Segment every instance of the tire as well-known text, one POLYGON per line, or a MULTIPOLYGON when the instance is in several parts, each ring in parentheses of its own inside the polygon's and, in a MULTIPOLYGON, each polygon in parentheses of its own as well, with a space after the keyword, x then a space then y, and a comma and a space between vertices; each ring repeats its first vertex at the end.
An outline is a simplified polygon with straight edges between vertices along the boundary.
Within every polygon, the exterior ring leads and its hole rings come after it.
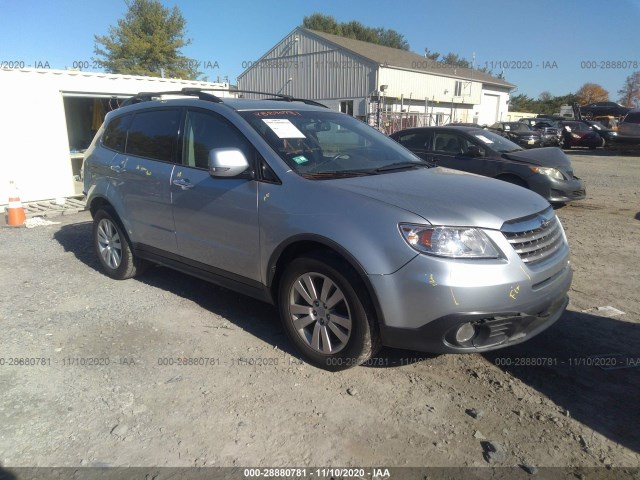
POLYGON ((109 277, 120 280, 131 278, 143 271, 146 263, 136 258, 133 253, 129 244, 129 240, 119 222, 115 213, 110 209, 99 209, 94 216, 93 225, 93 240, 96 253, 103 270, 109 277))
POLYGON ((376 353, 380 345, 378 329, 368 295, 357 274, 337 259, 328 254, 318 254, 295 258, 287 267, 281 279, 279 290, 279 306, 281 321, 288 336, 308 363, 329 371, 340 371, 360 365, 376 353))

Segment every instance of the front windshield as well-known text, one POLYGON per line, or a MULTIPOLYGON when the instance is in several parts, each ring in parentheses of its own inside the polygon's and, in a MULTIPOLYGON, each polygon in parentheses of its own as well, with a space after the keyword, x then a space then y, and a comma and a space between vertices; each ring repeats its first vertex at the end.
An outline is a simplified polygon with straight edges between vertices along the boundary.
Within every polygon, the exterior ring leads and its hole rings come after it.
POLYGON ((473 132, 472 135, 482 143, 492 150, 502 153, 504 153, 517 151, 524 150, 513 142, 499 135, 489 131, 483 130, 484 131, 473 132))
POLYGON ((516 122, 518 123, 509 123, 504 125, 510 127, 511 132, 512 131, 531 131, 531 127, 527 124, 520 122, 516 122))
POLYGON ((246 121, 263 137, 276 153, 288 164, 291 169, 304 176, 312 177, 327 176, 341 176, 375 174, 402 168, 416 168, 427 164, 397 143, 364 123, 347 115, 331 111, 279 110, 240 111, 246 121))

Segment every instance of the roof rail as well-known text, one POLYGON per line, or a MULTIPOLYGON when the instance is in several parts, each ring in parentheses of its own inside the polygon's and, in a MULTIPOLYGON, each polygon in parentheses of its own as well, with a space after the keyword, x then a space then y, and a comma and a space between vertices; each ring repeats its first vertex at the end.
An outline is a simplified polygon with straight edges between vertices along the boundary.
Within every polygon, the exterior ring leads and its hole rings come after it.
POLYGON ((287 95, 282 94, 258 91, 248 90, 241 90, 235 89, 231 90, 227 89, 209 88, 195 88, 191 89, 182 89, 185 90, 189 90, 203 92, 218 91, 223 92, 246 93, 260 95, 267 95, 276 98, 267 98, 264 100, 272 100, 292 102, 301 102, 307 104, 321 107, 328 108, 327 106, 321 103, 311 100, 298 98, 287 95))
POLYGON ((222 103, 222 99, 212 94, 203 91, 197 88, 184 88, 179 91, 148 92, 141 92, 125 100, 120 106, 125 106, 143 102, 150 101, 157 97, 161 97, 163 95, 178 95, 195 96, 202 100, 218 103, 222 103))
POLYGON ((163 95, 176 95, 195 96, 202 100, 218 103, 223 103, 223 99, 215 95, 207 92, 223 92, 246 93, 260 95, 268 95, 276 98, 267 98, 264 100, 269 100, 293 102, 300 102, 311 105, 328 108, 326 105, 312 100, 297 98, 287 95, 256 91, 246 90, 236 90, 209 88, 198 88, 186 87, 178 91, 150 92, 141 92, 125 100, 120 106, 125 106, 152 100, 163 95))

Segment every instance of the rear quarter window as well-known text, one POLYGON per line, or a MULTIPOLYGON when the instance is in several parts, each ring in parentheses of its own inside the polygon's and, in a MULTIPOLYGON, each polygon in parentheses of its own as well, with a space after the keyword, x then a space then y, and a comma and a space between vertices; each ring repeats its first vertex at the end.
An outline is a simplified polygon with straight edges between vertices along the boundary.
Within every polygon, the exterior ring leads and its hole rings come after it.
POLYGON ((176 155, 181 111, 177 109, 158 110, 138 112, 134 116, 129 129, 126 145, 127 154, 169 162, 175 161, 176 155))
POLYGON ((124 152, 126 143, 127 129, 133 116, 134 115, 125 115, 115 118, 107 125, 102 138, 102 144, 107 148, 120 152, 124 152))

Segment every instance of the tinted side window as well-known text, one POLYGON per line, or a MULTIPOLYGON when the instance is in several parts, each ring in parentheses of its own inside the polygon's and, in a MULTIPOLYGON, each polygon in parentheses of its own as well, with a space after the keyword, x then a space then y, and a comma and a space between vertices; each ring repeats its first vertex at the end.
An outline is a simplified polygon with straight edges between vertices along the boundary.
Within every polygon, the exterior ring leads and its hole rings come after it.
POLYGON ((126 148, 126 153, 139 156, 170 162, 174 161, 177 143, 177 138, 180 119, 180 110, 176 109, 172 110, 162 110, 142 112, 135 114, 129 130, 126 148))
POLYGON ((240 131, 226 119, 214 113, 195 111, 188 111, 185 126, 183 163, 188 166, 208 169, 208 159, 209 151, 216 148, 239 148, 250 162, 252 158, 253 147, 240 131))
POLYGON ((398 140, 400 144, 404 146, 409 149, 425 149, 427 143, 428 137, 428 133, 412 133, 400 136, 398 140))
POLYGON ((473 146, 474 144, 462 136, 450 133, 446 133, 436 133, 434 137, 434 151, 447 154, 457 155, 466 153, 470 146, 473 146))
POLYGON ((127 130, 133 115, 125 115, 113 119, 106 128, 102 138, 102 144, 106 147, 120 152, 124 152, 126 141, 126 136, 127 130))

